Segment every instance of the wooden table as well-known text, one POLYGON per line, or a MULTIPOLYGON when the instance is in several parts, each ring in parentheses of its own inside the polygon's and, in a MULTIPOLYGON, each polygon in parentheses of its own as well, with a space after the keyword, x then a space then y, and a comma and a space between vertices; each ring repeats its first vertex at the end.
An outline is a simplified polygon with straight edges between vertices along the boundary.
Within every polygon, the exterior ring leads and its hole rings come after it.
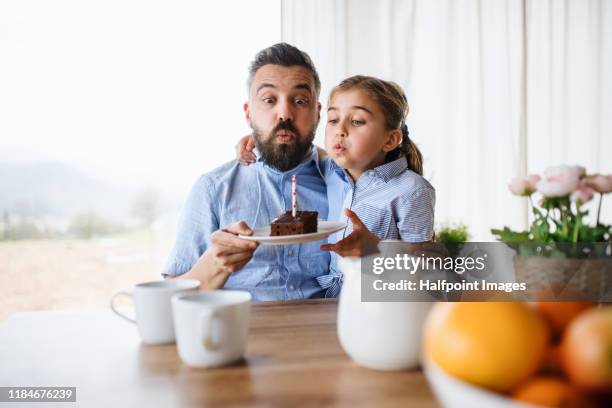
MULTIPOLYGON (((181 361, 174 345, 151 346, 142 344, 134 326, 112 314, 109 310, 28 312, 15 314, 0 324, 0 386, 77 386, 77 403, 50 403, 51 407, 138 407, 161 406, 165 407, 238 406, 352 406, 377 407, 392 406, 433 407, 437 405, 421 371, 381 372, 359 367, 341 350, 336 333, 337 302, 325 300, 258 303, 253 306, 247 353, 244 361, 229 367, 210 369, 191 368, 181 361)), ((20 403, 6 403, 10 407, 27 406, 20 403)), ((28 406, 43 407, 43 402, 28 406)))

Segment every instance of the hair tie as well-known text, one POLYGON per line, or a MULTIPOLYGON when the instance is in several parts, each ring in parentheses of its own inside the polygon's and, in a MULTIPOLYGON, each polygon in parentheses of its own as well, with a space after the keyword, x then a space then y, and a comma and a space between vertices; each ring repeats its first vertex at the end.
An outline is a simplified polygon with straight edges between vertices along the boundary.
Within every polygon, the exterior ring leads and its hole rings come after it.
POLYGON ((404 123, 401 127, 401 129, 403 137, 402 144, 403 144, 407 145, 409 142, 409 132, 406 124, 404 123))

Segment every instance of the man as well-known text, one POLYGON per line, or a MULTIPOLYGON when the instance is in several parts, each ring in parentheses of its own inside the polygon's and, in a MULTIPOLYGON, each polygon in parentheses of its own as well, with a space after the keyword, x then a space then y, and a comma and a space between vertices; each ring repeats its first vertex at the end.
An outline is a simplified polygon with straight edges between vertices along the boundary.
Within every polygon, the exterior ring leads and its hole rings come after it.
POLYGON ((229 162, 200 177, 193 188, 184 206, 179 223, 176 242, 163 275, 167 278, 188 278, 200 280, 203 289, 241 289, 250 291, 255 300, 275 300, 308 298, 318 295, 321 289, 315 278, 327 273, 329 266, 329 254, 319 249, 321 242, 283 246, 259 246, 253 242, 239 238, 237 234, 252 235, 251 227, 267 226, 277 216, 291 208, 292 175, 298 175, 298 203, 300 210, 318 210, 320 219, 326 219, 328 210, 325 185, 320 171, 318 154, 312 143, 320 115, 321 106, 319 102, 320 80, 311 60, 307 54, 288 44, 281 43, 263 50, 257 54, 249 69, 248 100, 244 105, 246 119, 253 132, 257 150, 257 162, 250 166, 242 166, 236 161, 229 162))

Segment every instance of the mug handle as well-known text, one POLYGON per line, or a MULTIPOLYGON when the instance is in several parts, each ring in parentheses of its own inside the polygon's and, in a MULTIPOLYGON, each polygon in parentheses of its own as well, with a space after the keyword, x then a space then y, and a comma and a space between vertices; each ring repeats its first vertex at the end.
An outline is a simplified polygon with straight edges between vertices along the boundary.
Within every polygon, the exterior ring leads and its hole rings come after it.
POLYGON ((131 298, 133 301, 133 297, 131 293, 126 291, 119 291, 112 296, 110 300, 110 307, 113 312, 119 316, 133 323, 136 323, 136 320, 133 318, 125 315, 121 313, 115 308, 114 304, 114 300, 119 296, 127 296, 131 298))
POLYGON ((212 335, 212 329, 214 320, 217 318, 217 314, 215 310, 203 309, 200 314, 198 329, 200 338, 205 349, 209 351, 214 351, 220 348, 221 345, 213 340, 212 335))

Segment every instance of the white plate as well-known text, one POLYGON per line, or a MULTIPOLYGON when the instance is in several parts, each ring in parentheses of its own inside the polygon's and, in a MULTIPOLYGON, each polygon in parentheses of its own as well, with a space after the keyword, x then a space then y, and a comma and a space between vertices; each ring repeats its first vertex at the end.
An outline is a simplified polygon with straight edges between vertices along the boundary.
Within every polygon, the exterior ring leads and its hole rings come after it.
POLYGON ((291 235, 279 236, 270 236, 270 227, 262 227, 253 229, 254 234, 250 236, 239 235, 240 238, 261 243, 263 245, 284 245, 313 242, 320 240, 325 238, 331 234, 345 228, 346 224, 342 222, 326 221, 318 221, 317 232, 313 233, 291 235))

